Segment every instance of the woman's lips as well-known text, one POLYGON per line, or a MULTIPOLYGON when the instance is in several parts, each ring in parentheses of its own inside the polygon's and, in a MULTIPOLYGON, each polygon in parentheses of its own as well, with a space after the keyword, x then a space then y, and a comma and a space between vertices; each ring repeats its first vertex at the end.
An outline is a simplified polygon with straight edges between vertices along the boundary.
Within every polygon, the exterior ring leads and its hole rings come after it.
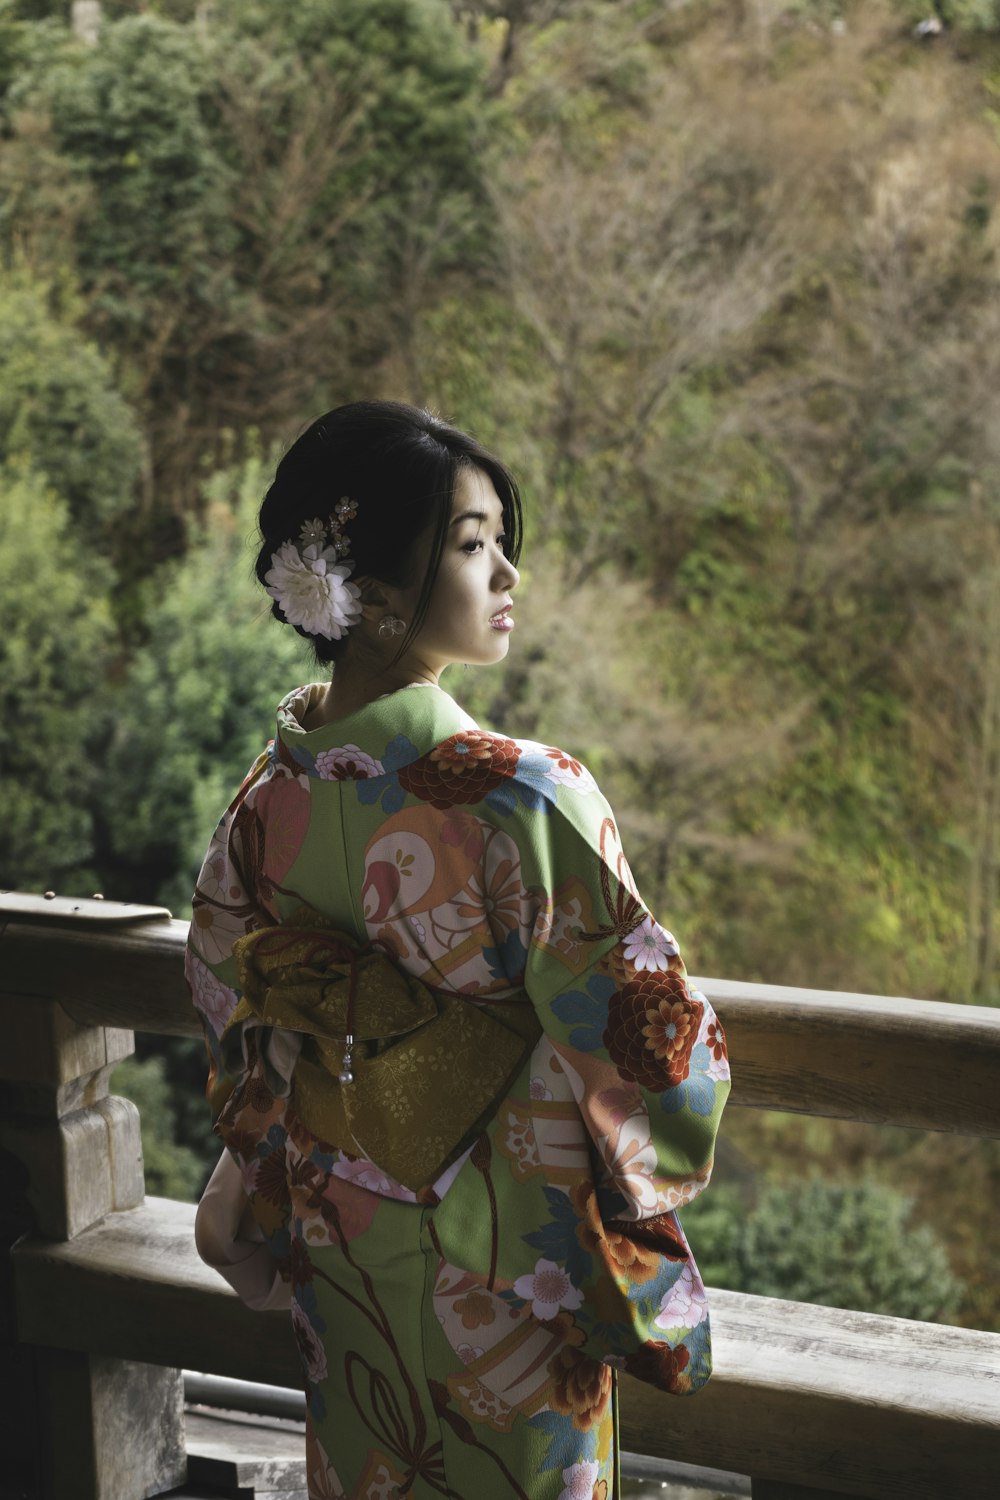
POLYGON ((495 630, 506 631, 511 631, 514 627, 514 622, 511 613, 512 606, 508 605, 496 615, 491 617, 490 624, 495 630))

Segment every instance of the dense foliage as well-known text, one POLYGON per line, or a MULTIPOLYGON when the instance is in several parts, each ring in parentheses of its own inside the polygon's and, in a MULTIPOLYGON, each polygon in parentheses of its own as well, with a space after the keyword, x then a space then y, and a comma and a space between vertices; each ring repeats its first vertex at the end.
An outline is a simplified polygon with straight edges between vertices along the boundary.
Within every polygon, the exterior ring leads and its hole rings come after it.
MULTIPOLYGON (((96 41, 72 34, 68 4, 0 0, 0 764, 7 793, 0 884, 165 901, 181 916, 208 830, 266 735, 276 696, 310 671, 299 640, 275 627, 250 586, 246 535, 275 454, 317 410, 374 392, 429 403, 496 446, 520 470, 529 511, 518 633, 505 668, 446 682, 487 723, 565 744, 592 764, 617 811, 646 900, 682 932, 696 972, 996 1004, 1000 836, 1000 268, 1000 8, 989 0, 755 0, 754 5, 617 0, 339 0, 110 3, 96 41), (934 38, 913 29, 931 14, 945 23, 934 38)), ((788 1143, 745 1119, 736 1126, 750 1159, 788 1143)), ((904 1186, 923 1204, 933 1190, 914 1155, 904 1186)), ((980 1292, 961 1316, 995 1317, 980 1292)))
POLYGON ((911 1223, 913 1203, 892 1187, 870 1180, 845 1185, 816 1179, 792 1186, 766 1184, 751 1205, 735 1190, 716 1186, 685 1213, 685 1229, 698 1247, 699 1267, 709 1284, 749 1293, 921 1320, 932 1320, 953 1313, 960 1289, 951 1273, 946 1248, 929 1225, 911 1223))

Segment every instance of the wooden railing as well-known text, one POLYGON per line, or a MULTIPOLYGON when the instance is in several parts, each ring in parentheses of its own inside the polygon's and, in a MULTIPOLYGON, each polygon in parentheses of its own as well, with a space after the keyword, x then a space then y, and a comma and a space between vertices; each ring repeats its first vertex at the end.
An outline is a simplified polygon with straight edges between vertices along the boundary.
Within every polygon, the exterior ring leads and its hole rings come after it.
MULTIPOLYGON (((0 896, 1 1143, 6 1153, 6 1244, 15 1243, 0 1282, 0 1410, 13 1418, 0 1440, 0 1489, 44 1500, 129 1500, 160 1493, 184 1479, 181 1367, 294 1386, 300 1373, 286 1315, 250 1313, 193 1252, 192 1206, 144 1198, 137 1114, 128 1102, 107 1097, 109 1072, 132 1048, 132 1029, 176 1035, 199 1034, 180 971, 187 926, 154 909, 0 896)), ((669 1398, 626 1378, 621 1393, 623 1447, 635 1452, 752 1475, 754 1500, 859 1496, 882 1500, 970 1500, 995 1494, 1000 1466, 1000 1335, 717 1291, 711 1295, 716 1373, 695 1400, 669 1398)), ((698 979, 724 1021, 734 1061, 734 1103, 986 1136, 1000 1136, 1000 1010, 698 979)))

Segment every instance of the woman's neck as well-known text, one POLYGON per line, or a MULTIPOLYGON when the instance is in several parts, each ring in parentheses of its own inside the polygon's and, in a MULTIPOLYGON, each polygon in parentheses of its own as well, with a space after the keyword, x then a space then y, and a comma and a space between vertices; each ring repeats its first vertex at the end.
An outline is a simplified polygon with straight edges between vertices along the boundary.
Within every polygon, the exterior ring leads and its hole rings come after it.
POLYGON ((337 664, 333 677, 322 697, 318 697, 303 722, 303 728, 310 730, 344 717, 401 688, 412 685, 438 686, 438 674, 415 663, 398 663, 395 667, 376 675, 364 671, 354 670, 345 661, 337 664))

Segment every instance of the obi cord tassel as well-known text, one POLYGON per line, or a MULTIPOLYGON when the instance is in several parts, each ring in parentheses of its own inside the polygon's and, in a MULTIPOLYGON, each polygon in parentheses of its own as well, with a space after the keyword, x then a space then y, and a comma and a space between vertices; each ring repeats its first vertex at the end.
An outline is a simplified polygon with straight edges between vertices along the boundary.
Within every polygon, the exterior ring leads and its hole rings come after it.
POLYGON ((354 1081, 353 1064, 354 1022, 357 982, 357 961, 355 955, 351 960, 346 1019, 345 1049, 339 1079, 340 1085, 351 1085, 354 1081))

